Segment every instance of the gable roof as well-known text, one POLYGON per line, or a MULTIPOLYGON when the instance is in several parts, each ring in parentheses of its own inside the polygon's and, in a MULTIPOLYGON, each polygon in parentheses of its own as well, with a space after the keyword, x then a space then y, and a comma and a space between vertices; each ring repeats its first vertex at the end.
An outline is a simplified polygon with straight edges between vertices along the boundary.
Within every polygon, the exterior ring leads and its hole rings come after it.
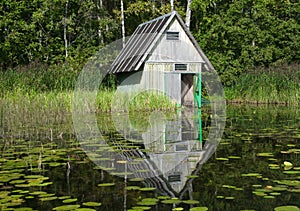
POLYGON ((167 14, 159 17, 150 21, 140 24, 136 29, 133 34, 130 38, 125 46, 109 68, 108 73, 119 73, 126 72, 137 71, 145 61, 150 53, 151 53, 156 44, 160 39, 163 34, 172 22, 176 18, 180 24, 189 38, 196 49, 205 62, 204 67, 207 70, 214 70, 213 66, 205 55, 195 39, 191 33, 188 29, 185 24, 176 11, 167 14))

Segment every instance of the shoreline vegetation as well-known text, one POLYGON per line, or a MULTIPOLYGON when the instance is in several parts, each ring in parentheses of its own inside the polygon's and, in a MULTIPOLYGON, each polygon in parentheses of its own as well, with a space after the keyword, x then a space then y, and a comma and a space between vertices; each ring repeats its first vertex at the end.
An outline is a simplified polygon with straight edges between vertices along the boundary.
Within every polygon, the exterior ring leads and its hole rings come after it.
MULTIPOLYGON (((47 111, 47 109, 54 110, 71 111, 72 107, 72 100, 75 83, 79 71, 74 71, 74 68, 66 65, 61 66, 47 67, 40 66, 23 69, 0 72, 0 103, 17 111, 19 106, 26 108, 33 106, 35 109, 47 111)), ((280 67, 258 68, 250 70, 241 75, 234 85, 224 88, 226 99, 228 103, 258 104, 278 104, 300 106, 300 64, 295 63, 288 65, 283 65, 280 67)), ((138 95, 129 103, 129 111, 149 111, 153 110, 170 111, 174 111, 177 109, 176 105, 165 96, 152 93, 143 93, 138 95)), ((103 87, 100 88, 96 99, 96 112, 111 112, 111 103, 114 96, 114 91, 116 87, 116 83, 114 77, 108 77, 103 83, 103 87)))

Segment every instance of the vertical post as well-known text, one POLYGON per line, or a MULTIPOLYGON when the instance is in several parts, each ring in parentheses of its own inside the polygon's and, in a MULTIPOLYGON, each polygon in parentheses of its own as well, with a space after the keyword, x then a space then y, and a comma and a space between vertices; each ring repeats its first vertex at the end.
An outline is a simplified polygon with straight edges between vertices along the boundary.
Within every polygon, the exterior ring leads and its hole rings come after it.
POLYGON ((201 86, 202 81, 201 77, 201 73, 197 73, 199 74, 196 74, 195 82, 194 97, 195 100, 198 108, 201 108, 201 101, 202 95, 201 97, 202 93, 201 94, 202 90, 202 84, 201 86))
POLYGON ((201 147, 201 151, 202 149, 202 141, 203 137, 202 128, 202 114, 201 109, 202 108, 198 109, 198 114, 199 128, 199 140, 201 147))

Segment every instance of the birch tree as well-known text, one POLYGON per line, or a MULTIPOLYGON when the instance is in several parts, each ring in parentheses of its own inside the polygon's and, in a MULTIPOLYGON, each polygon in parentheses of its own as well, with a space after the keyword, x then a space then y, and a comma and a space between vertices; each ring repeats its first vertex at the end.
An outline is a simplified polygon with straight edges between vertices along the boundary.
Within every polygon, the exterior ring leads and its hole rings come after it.
POLYGON ((67 31, 67 25, 68 17, 67 19, 68 11, 68 5, 69 1, 67 0, 65 6, 65 17, 63 19, 64 36, 65 52, 65 56, 67 59, 68 55, 68 46, 67 31))
POLYGON ((190 5, 191 7, 192 0, 187 0, 187 4, 186 15, 186 25, 189 30, 190 28, 191 14, 191 10, 190 5))
POLYGON ((171 11, 174 11, 174 0, 171 0, 171 11))
MULTIPOLYGON (((103 2, 104 1, 100 0, 98 1, 97 2, 97 11, 98 9, 97 13, 97 17, 98 23, 99 23, 100 23, 101 20, 100 16, 99 12, 100 14, 102 7, 103 9, 103 2)), ((102 31, 100 25, 100 24, 99 25, 98 28, 98 33, 99 43, 102 44, 103 44, 103 40, 102 31)))
POLYGON ((123 0, 121 0, 121 18, 122 32, 122 38, 123 48, 125 45, 125 27, 124 12, 124 7, 123 0))

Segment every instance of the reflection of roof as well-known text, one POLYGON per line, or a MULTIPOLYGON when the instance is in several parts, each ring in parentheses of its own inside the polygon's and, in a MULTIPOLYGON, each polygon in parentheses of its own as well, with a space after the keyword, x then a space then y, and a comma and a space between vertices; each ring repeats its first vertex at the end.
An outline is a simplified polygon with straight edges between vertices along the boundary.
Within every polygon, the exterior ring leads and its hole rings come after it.
POLYGON ((210 70, 214 69, 209 61, 188 29, 185 24, 176 11, 164 15, 157 18, 139 25, 133 34, 128 41, 126 45, 112 64, 108 72, 111 73, 117 73, 135 71, 139 70, 144 61, 146 60, 148 55, 152 52, 155 46, 163 34, 168 28, 174 19, 177 19, 198 52, 204 60, 206 64, 205 67, 206 69, 210 70))

